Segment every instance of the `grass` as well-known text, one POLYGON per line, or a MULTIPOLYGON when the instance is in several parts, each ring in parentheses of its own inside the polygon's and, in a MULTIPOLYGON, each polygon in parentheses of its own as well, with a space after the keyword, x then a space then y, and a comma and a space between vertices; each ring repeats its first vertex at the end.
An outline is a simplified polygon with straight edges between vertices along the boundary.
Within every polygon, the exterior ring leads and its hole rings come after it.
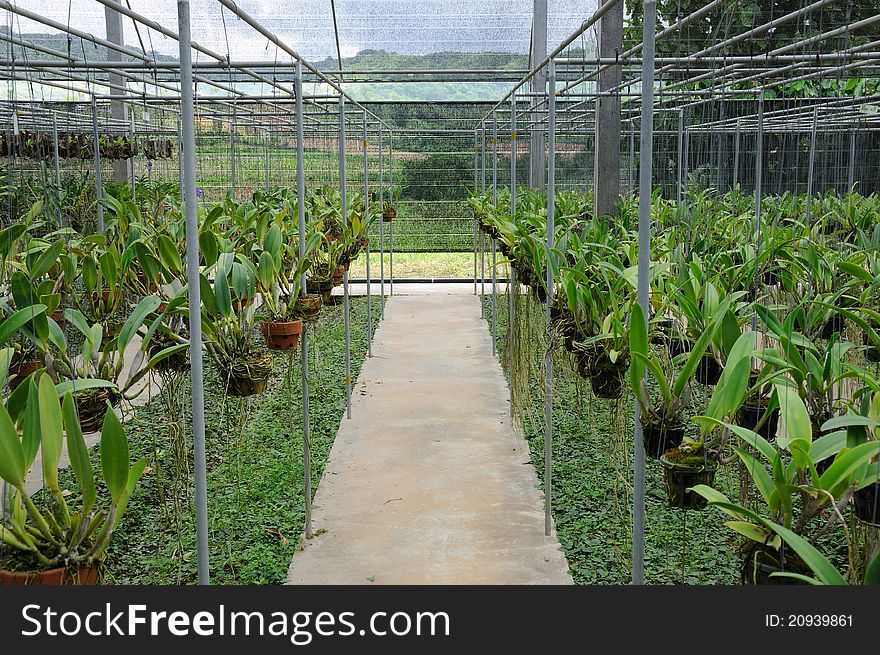
MULTIPOLYGON (((302 445, 302 411, 298 350, 294 357, 277 351, 274 355, 274 373, 267 393, 247 399, 225 398, 215 369, 206 365, 206 437, 208 468, 209 547, 212 582, 219 584, 284 584, 289 563, 299 543, 304 524, 302 445), (293 383, 292 390, 285 383, 288 372, 293 383)), ((197 582, 196 540, 192 482, 191 435, 186 434, 187 462, 176 464, 165 406, 157 399, 137 411, 128 427, 132 460, 142 456, 150 458, 150 467, 135 492, 110 549, 105 576, 107 582, 122 584, 193 584, 197 582), (186 469, 186 490, 176 495, 184 507, 178 522, 174 520, 174 470, 186 469)), ((314 493, 322 474, 345 407, 345 381, 342 310, 340 306, 326 307, 311 334, 310 352, 312 487, 314 493)), ((357 376, 367 348, 365 300, 353 299, 351 318, 352 350, 352 376, 357 376)), ((70 469, 61 472, 62 487, 78 494, 70 469)), ((189 386, 185 375, 178 394, 188 414, 189 386)), ((373 303, 374 325, 378 325, 380 305, 373 303)), ((94 466, 99 466, 97 450, 91 452, 94 466)))
MULTIPOLYGON (((395 278, 472 278, 474 274, 474 258, 472 252, 412 253, 400 253, 394 252, 393 269, 395 278)), ((366 278, 366 255, 362 255, 351 265, 350 272, 351 277, 366 278)), ((380 274, 380 255, 376 252, 371 252, 370 263, 372 278, 378 279, 380 274)), ((388 278, 390 259, 389 254, 385 253, 385 274, 388 278)), ((498 266, 497 276, 505 276, 507 271, 505 266, 498 266)), ((486 274, 488 279, 492 276, 488 265, 492 259, 487 258, 486 274)))

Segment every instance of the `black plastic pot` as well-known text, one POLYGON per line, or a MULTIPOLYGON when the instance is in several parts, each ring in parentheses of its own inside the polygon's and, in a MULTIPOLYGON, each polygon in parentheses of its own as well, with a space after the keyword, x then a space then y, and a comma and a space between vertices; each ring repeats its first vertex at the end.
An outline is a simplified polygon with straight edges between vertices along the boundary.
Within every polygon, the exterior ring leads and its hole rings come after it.
POLYGON ((880 527, 880 482, 874 482, 866 487, 855 492, 853 499, 856 517, 863 522, 875 526, 880 527))
POLYGON ((670 319, 661 319, 654 322, 655 330, 651 331, 649 339, 649 342, 656 345, 660 345, 672 339, 674 327, 673 321, 670 319))
POLYGON ((604 356, 595 360, 589 360, 587 364, 587 370, 591 383, 594 394, 597 398, 606 399, 617 399, 621 397, 623 386, 623 374, 620 367, 615 364, 610 364, 604 356))
POLYGON ((843 316, 838 313, 834 313, 826 322, 823 326, 820 333, 821 338, 825 339, 829 339, 836 333, 842 333, 845 328, 845 324, 843 316))
POLYGON ((674 337, 669 342, 669 353, 672 358, 689 352, 692 348, 692 344, 685 339, 674 337))
POLYGON ((720 379, 723 369, 722 365, 713 357, 709 355, 704 355, 698 364, 695 375, 696 379, 702 384, 709 386, 716 385, 720 379))
POLYGON ((777 433, 779 416, 779 408, 776 407, 760 428, 756 430, 756 428, 766 413, 767 408, 759 403, 752 404, 748 403, 742 406, 737 413, 738 426, 754 431, 766 439, 771 440, 775 438, 777 433))
POLYGON ((778 275, 775 270, 771 270, 765 271, 762 277, 763 284, 770 286, 774 286, 779 283, 779 279, 778 275))
POLYGON ((741 565, 741 581, 743 585, 800 585, 807 584, 795 578, 771 576, 774 573, 788 572, 797 573, 809 573, 800 569, 787 566, 787 559, 783 551, 778 551, 767 546, 755 544, 755 547, 747 549, 741 565))
POLYGON ((669 449, 680 445, 684 437, 684 426, 667 427, 665 424, 660 426, 648 426, 642 425, 643 439, 646 455, 651 458, 658 459, 669 449))
POLYGON ((872 363, 876 363, 880 362, 880 347, 874 346, 866 332, 863 336, 863 343, 866 347, 865 352, 865 358, 872 363))
POLYGON ((708 501, 700 495, 688 490, 694 486, 702 484, 712 486, 718 465, 714 460, 707 460, 704 464, 697 466, 692 466, 669 461, 665 455, 660 457, 660 462, 663 467, 664 486, 666 491, 669 506, 682 509, 704 509, 708 501))

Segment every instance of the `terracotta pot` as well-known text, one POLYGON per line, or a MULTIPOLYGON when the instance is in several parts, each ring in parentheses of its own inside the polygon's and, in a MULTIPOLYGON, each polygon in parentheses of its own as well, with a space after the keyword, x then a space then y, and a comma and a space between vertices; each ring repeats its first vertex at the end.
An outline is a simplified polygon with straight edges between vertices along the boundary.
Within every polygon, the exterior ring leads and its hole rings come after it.
POLYGON ((663 468, 664 485, 667 495, 669 506, 684 509, 703 509, 707 504, 707 500, 698 494, 687 490, 697 485, 702 484, 712 486, 718 465, 716 461, 708 460, 703 465, 697 466, 686 465, 669 461, 665 456, 661 456, 660 461, 663 468))
POLYGON ((14 585, 18 586, 31 585, 59 586, 66 585, 96 585, 99 581, 99 571, 96 565, 84 566, 72 574, 66 567, 60 567, 44 570, 17 572, 13 572, 0 568, 0 585, 14 585))
MULTIPOLYGON (((110 301, 111 295, 111 290, 108 289, 101 292, 100 297, 105 303, 110 301)), ((121 303, 121 301, 124 297, 124 289, 120 287, 116 290, 115 294, 121 303)), ((92 298, 96 303, 98 300, 98 293, 93 293, 92 298)))
POLYGON ((28 360, 30 361, 19 362, 11 364, 9 368, 9 384, 10 390, 14 390, 31 374, 40 369, 43 365, 42 360, 28 360))
POLYGON ((346 267, 342 265, 337 266, 333 273, 332 280, 334 286, 338 286, 343 283, 346 271, 346 267))
POLYGON ((297 302, 296 309, 305 320, 315 320, 318 316, 323 302, 320 295, 309 295, 300 298, 297 302))
POLYGON ((239 397, 244 397, 261 394, 266 390, 268 383, 268 377, 261 379, 254 379, 247 377, 240 377, 230 373, 228 380, 228 391, 229 395, 239 397))
POLYGON ((231 305, 235 312, 241 312, 243 308, 250 306, 254 300, 249 298, 239 299, 236 298, 231 300, 231 305))
POLYGON ((265 321, 261 322, 261 331, 269 349, 272 350, 291 350, 296 348, 299 342, 299 338, 303 328, 301 320, 286 322, 269 322, 265 321))

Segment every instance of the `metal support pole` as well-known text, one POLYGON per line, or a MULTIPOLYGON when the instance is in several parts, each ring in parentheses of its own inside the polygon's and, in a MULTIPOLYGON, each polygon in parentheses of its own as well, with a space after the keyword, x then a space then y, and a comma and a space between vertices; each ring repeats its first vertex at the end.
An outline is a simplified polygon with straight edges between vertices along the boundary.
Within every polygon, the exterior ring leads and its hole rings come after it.
POLYGON ((853 130, 850 134, 850 142, 847 179, 847 192, 852 192, 855 182, 854 176, 855 168, 856 146, 856 131, 853 130))
POLYGON ((635 168, 634 163, 634 144, 635 140, 634 133, 634 120, 630 120, 629 125, 629 148, 628 171, 628 191, 630 195, 634 195, 634 172, 635 168))
MULTIPOLYGON (((393 266, 393 254, 394 250, 393 243, 393 231, 394 221, 389 223, 389 274, 390 294, 393 298, 394 285, 393 266)), ((393 132, 389 132, 389 189, 393 199, 393 132)))
POLYGON ((194 449, 194 470, 198 571, 199 583, 205 585, 210 584, 208 539, 207 489, 202 348, 201 304, 199 278, 198 208, 195 190, 196 184, 195 131, 189 0, 177 0, 178 18, 181 106, 184 141, 184 164, 186 232, 188 289, 189 307, 194 309, 190 314, 190 340, 192 425, 194 449))
MULTIPOLYGON (((478 220, 475 214, 473 221, 473 252, 474 296, 478 296, 477 283, 478 240, 478 220)), ((475 130, 474 153, 474 192, 476 193, 479 188, 479 172, 480 140, 479 133, 475 130)))
POLYGON ((61 204, 62 200, 62 189, 60 165, 57 118, 57 114, 53 112, 52 117, 53 145, 53 156, 55 181, 57 189, 58 213, 58 225, 62 227, 63 215, 61 204))
POLYGON ((759 238, 760 236, 762 193, 763 153, 763 123, 764 101, 763 94, 758 99, 757 117, 756 140, 755 179, 755 212, 759 238))
POLYGON ((132 155, 129 159, 129 166, 130 180, 132 195, 134 197, 136 189, 135 149, 135 133, 136 129, 135 118, 135 110, 132 106, 129 113, 130 117, 130 131, 129 136, 132 149, 132 155))
MULTIPOLYGON (((514 416, 514 377, 516 332, 516 298, 518 291, 515 272, 512 265, 512 261, 508 257, 508 318, 507 333, 510 405, 510 417, 514 416)), ((516 109, 516 93, 511 95, 511 186, 510 207, 511 220, 514 220, 516 213, 516 134, 517 130, 516 109)), ((530 168, 530 184, 541 184, 545 182, 544 175, 543 163, 538 161, 540 172, 533 167, 530 168)), ((540 159, 543 159, 544 140, 543 128, 539 128, 541 132, 540 146, 541 150, 540 159)), ((537 132, 533 130, 530 136, 535 137, 537 132)), ((530 157, 537 154, 530 149, 530 157)))
POLYGON ((808 166, 808 174, 805 213, 805 223, 809 231, 811 225, 811 216, 813 193, 814 188, 813 184, 816 142, 818 118, 818 107, 814 107, 810 139, 808 166))
MULTIPOLYGON (((545 535, 550 536, 552 529, 552 477, 553 437, 553 406, 552 402, 553 382, 553 360, 551 348, 546 348, 543 361, 545 378, 544 418, 545 422, 544 447, 544 485, 545 535)), ((548 251, 555 247, 555 142, 556 120, 556 77, 555 62, 551 60, 548 67, 548 164, 547 187, 547 232, 546 236, 548 251)), ((545 310, 546 332, 548 344, 551 338, 551 316, 554 297, 553 289, 555 284, 552 267, 548 265, 546 272, 547 297, 545 310)))
POLYGON ((733 188, 737 188, 739 184, 740 139, 741 131, 741 122, 739 117, 736 122, 734 152, 733 177, 733 188))
POLYGON ((236 134, 236 119, 234 116, 230 124, 229 140, 230 154, 230 184, 233 196, 233 198, 236 194, 236 160, 235 156, 236 134))
MULTIPOLYGON (((344 299, 343 312, 344 322, 346 399, 346 418, 351 419, 351 353, 350 330, 350 315, 349 278, 347 270, 343 277, 343 293, 344 299)), ((341 197, 343 225, 347 227, 348 219, 347 186, 345 132, 345 97, 340 94, 338 103, 339 119, 339 181, 341 192, 341 197)))
POLYGON ((271 188, 270 183, 270 133, 267 129, 264 134, 264 160, 265 166, 265 189, 267 194, 270 193, 271 188))
MULTIPOLYGON (((497 335, 497 274, 496 270, 497 258, 497 240, 493 235, 491 240, 492 250, 491 270, 492 298, 492 348, 493 354, 497 353, 496 339, 497 335)), ((494 186, 493 191, 494 204, 497 208, 497 117, 493 113, 493 182, 494 186)))
POLYGON ((181 206, 184 204, 184 190, 185 186, 184 181, 184 166, 183 162, 184 150, 184 142, 182 128, 182 123, 180 115, 177 115, 177 122, 178 146, 178 173, 179 191, 181 206))
MULTIPOLYGON (((638 268, 637 299, 646 317, 649 317, 648 308, 650 262, 652 183, 653 115, 653 83, 644 83, 642 87, 639 193, 638 268)), ((639 404, 635 402, 634 423, 634 476, 633 499, 632 562, 632 585, 644 585, 644 566, 645 544, 644 539, 645 517, 645 474, 646 460, 640 416, 639 404)), ((654 80, 656 0, 645 0, 643 25, 651 27, 643 32, 643 48, 642 80, 654 80)))
MULTIPOLYGON (((306 539, 312 539, 312 511, 310 429, 310 393, 308 377, 308 323, 304 321, 301 336, 301 375, 303 422, 303 457, 304 531, 306 539)), ((303 122, 302 62, 297 61, 295 65, 296 158, 297 162, 296 172, 299 250, 299 258, 305 257, 305 241, 306 237, 305 212, 304 135, 303 122)), ((307 276, 303 274, 300 281, 302 294, 307 294, 307 276)))
MULTIPOLYGON (((384 321, 385 313, 385 286, 384 263, 384 217, 380 220, 379 229, 380 255, 380 286, 381 308, 381 317, 384 321)), ((379 188, 380 208, 384 210, 384 172, 383 149, 383 133, 382 126, 380 125, 378 142, 379 170, 379 188)))
POLYGON ((104 230, 103 186, 103 180, 98 127, 97 108, 97 103, 94 94, 91 99, 92 122, 93 132, 95 174, 96 182, 97 212, 98 232, 103 234, 104 230))
MULTIPOLYGON (((367 111, 363 110, 363 147, 364 161, 363 165, 364 177, 364 225, 369 225, 370 208, 369 189, 367 137, 367 111)), ((371 290, 370 243, 368 237, 366 247, 366 286, 367 308, 367 325, 368 357, 372 357, 372 332, 371 290)))
POLYGON ((678 157, 677 168, 677 182, 676 201, 678 206, 681 206, 682 202, 683 174, 683 150, 684 146, 683 137, 683 110, 678 110, 677 133, 677 153, 678 157))

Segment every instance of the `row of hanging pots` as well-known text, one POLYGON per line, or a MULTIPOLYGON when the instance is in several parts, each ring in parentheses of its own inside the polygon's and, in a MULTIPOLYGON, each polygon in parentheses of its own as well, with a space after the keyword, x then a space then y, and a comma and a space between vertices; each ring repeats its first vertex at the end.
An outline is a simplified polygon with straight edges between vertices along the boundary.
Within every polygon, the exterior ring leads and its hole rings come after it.
MULTIPOLYGON (((139 143, 133 140, 127 135, 116 135, 102 134, 98 138, 99 151, 102 158, 110 160, 125 160, 141 153, 149 160, 170 159, 176 157, 176 149, 172 139, 146 139, 139 143)), ((51 134, 47 133, 36 133, 24 131, 16 137, 9 138, 6 134, 0 134, 0 156, 9 156, 16 155, 29 159, 49 159, 54 156, 55 148, 51 134)), ((58 134, 58 157, 66 159, 90 159, 94 157, 94 136, 87 134, 58 134)))

